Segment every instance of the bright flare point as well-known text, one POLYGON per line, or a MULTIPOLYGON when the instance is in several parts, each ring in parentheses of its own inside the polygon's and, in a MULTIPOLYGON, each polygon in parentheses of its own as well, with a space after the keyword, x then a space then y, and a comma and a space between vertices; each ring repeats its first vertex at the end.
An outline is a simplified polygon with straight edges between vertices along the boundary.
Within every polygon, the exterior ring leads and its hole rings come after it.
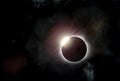
POLYGON ((69 42, 70 38, 71 37, 64 37, 61 42, 61 46, 63 46, 67 44, 69 42))

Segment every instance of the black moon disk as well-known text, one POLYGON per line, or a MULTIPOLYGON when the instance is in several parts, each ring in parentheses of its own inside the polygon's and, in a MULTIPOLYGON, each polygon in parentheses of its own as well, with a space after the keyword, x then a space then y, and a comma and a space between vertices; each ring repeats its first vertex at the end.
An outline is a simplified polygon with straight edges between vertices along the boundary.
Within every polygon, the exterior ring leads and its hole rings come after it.
POLYGON ((63 55, 65 59, 66 59, 71 62, 76 62, 82 60, 85 56, 87 51, 87 47, 85 41, 80 38, 76 37, 71 37, 69 41, 70 43, 66 46, 62 46, 61 49, 63 55))

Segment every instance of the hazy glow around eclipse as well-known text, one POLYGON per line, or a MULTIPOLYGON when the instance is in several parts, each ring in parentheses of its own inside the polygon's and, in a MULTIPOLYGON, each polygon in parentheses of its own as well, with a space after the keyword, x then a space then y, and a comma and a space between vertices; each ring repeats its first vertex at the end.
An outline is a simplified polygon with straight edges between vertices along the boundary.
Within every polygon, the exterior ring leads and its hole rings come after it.
POLYGON ((61 46, 63 46, 67 44, 69 42, 70 38, 71 37, 64 37, 61 41, 61 46))

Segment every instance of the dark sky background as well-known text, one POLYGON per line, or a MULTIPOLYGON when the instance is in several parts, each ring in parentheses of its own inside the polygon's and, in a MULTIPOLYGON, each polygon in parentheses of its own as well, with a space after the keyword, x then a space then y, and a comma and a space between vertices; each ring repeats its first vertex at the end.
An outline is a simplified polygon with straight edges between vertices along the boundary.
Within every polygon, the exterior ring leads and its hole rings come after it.
MULTIPOLYGON (((0 79, 1 81, 8 80, 29 80, 50 81, 65 81, 63 80, 72 81, 110 81, 108 80, 116 81, 120 80, 119 76, 120 70, 120 50, 119 52, 120 44, 120 40, 119 36, 120 32, 120 0, 103 0, 105 1, 100 0, 94 1, 96 0, 24 0, 22 7, 24 8, 23 11, 19 10, 15 10, 14 9, 15 13, 8 12, 5 22, 4 26, 5 30, 4 30, 2 42, 3 44, 2 49, 0 55, 0 75, 1 73, 0 79), (71 25, 77 27, 85 36, 90 44, 91 49, 89 57, 86 61, 82 64, 73 65, 65 62, 57 56, 58 52, 56 43, 57 37, 61 33, 68 32, 62 30, 68 29, 69 31, 71 25), (69 27, 60 27, 65 25, 69 27), (75 24, 70 24, 73 22, 75 24)), ((74 32, 69 32, 72 33, 74 32)))

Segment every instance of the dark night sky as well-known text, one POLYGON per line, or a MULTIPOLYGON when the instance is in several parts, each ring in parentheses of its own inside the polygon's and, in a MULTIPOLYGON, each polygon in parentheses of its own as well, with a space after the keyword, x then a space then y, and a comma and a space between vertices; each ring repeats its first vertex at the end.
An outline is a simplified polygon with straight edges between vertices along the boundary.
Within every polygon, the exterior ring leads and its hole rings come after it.
MULTIPOLYGON (((16 13, 10 13, 8 17, 6 17, 7 19, 6 24, 4 24, 5 28, 3 35, 4 39, 2 39, 2 41, 4 45, 2 46, 3 50, 1 50, 0 59, 0 72, 1 76, 0 80, 36 80, 45 81, 45 80, 49 81, 53 80, 54 81, 62 81, 66 80, 73 81, 107 81, 111 80, 114 81, 118 81, 120 80, 119 76, 120 68, 120 50, 119 52, 120 44, 120 40, 119 36, 120 32, 120 1, 118 0, 103 0, 105 1, 97 0, 99 1, 91 0, 57 0, 48 1, 44 0, 24 0, 23 4, 24 6, 23 12, 18 14, 16 13), (59 20, 64 26, 64 22, 70 25, 72 24, 68 22, 75 22, 75 25, 79 26, 80 24, 81 31, 85 33, 86 36, 90 42, 92 48, 93 47, 94 48, 91 53, 92 57, 88 59, 85 63, 76 65, 73 65, 67 64, 61 61, 63 59, 58 59, 58 58, 55 51, 56 51, 57 47, 55 47, 55 39, 56 41, 55 37, 51 40, 48 39, 51 39, 53 35, 58 36, 59 32, 60 32, 66 28, 64 27, 56 28, 56 26, 59 26, 59 20), (54 44, 53 46, 53 44, 49 47, 49 42, 51 44, 53 40, 54 44), (102 22, 102 26, 101 24, 99 29, 99 26, 100 22, 102 22), (9 25, 9 28, 7 28, 7 25, 9 25), (54 47, 54 50, 50 50, 53 49, 54 47)), ((73 23, 72 26, 74 25, 73 23)))

